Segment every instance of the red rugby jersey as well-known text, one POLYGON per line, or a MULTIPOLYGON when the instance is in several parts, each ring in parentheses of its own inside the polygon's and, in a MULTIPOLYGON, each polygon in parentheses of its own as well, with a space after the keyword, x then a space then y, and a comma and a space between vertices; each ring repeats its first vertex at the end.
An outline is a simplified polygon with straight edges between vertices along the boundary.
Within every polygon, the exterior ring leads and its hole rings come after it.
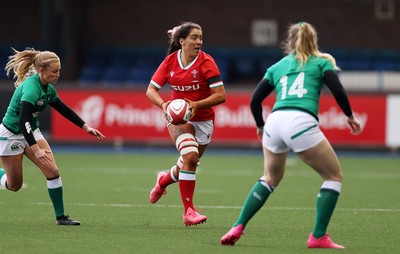
MULTIPOLYGON (((219 70, 213 58, 202 50, 197 57, 188 65, 184 67, 180 58, 181 49, 167 56, 157 69, 152 78, 150 83, 159 89, 161 89, 165 84, 169 84, 172 91, 171 100, 178 99, 188 99, 193 101, 197 101, 209 97, 211 94, 211 88, 223 85, 221 80, 211 84, 206 81, 211 77, 220 76, 219 70)), ((215 115, 213 108, 206 108, 204 109, 198 109, 195 115, 190 121, 200 121, 213 120, 215 115)))

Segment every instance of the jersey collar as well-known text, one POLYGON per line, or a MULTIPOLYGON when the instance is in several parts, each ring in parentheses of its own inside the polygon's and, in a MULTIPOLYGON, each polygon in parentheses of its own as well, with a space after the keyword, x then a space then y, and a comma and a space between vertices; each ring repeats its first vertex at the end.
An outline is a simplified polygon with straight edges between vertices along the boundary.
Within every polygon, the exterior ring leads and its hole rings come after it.
POLYGON ((186 70, 190 68, 196 61, 198 58, 200 54, 197 55, 195 59, 186 66, 184 66, 180 56, 181 56, 182 50, 183 49, 179 49, 177 53, 177 57, 179 64, 181 68, 181 69, 185 69, 186 70))

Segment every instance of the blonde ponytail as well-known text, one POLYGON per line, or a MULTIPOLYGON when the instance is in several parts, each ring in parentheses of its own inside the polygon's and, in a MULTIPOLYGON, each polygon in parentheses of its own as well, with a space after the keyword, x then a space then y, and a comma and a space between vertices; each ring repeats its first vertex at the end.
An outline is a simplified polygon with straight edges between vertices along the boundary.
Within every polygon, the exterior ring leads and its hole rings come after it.
POLYGON ((304 22, 298 22, 300 23, 290 25, 289 27, 287 36, 285 40, 282 44, 285 53, 289 54, 293 53, 300 64, 300 67, 306 63, 310 56, 315 55, 313 56, 321 57, 327 59, 331 62, 335 69, 339 70, 340 69, 336 64, 336 62, 332 55, 325 53, 321 53, 318 48, 318 40, 316 31, 312 25, 308 23, 304 22))
POLYGON ((24 81, 26 77, 38 72, 41 67, 45 68, 54 62, 60 61, 59 57, 55 53, 48 51, 43 51, 43 52, 35 50, 32 48, 27 48, 23 51, 18 51, 12 48, 14 54, 10 56, 8 61, 5 67, 6 75, 9 77, 11 70, 14 74, 13 78, 17 80, 14 83, 15 87, 17 87, 24 81))

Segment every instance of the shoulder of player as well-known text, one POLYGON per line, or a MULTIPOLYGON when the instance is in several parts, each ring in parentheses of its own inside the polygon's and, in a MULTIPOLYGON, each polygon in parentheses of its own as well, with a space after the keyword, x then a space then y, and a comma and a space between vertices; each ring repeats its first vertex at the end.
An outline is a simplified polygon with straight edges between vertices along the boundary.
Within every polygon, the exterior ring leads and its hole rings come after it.
POLYGON ((169 62, 167 61, 175 60, 177 59, 177 55, 179 51, 179 50, 176 51, 168 55, 164 58, 164 62, 169 62))
POLYGON ((214 60, 212 56, 202 51, 201 50, 198 56, 196 61, 196 65, 201 67, 208 68, 211 66, 215 66, 217 65, 215 60, 214 60))
POLYGON ((27 89, 31 90, 39 88, 40 84, 40 80, 38 75, 36 74, 31 76, 30 76, 26 78, 25 79, 18 87, 20 87, 25 90, 27 89))
POLYGON ((209 54, 203 51, 200 51, 198 59, 203 60, 210 60, 214 62, 214 58, 209 54))

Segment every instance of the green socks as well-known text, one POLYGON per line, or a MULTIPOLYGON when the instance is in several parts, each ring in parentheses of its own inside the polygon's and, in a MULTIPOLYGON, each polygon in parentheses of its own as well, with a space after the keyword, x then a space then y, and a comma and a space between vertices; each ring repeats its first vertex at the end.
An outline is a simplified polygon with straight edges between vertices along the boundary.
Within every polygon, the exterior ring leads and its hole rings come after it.
MULTIPOLYGON (((327 228, 331 218, 337 202, 341 189, 341 183, 336 181, 324 181, 319 192, 316 206, 316 221, 315 226, 313 232, 314 237, 319 238, 326 234, 327 228)), ((274 189, 273 187, 269 185, 263 180, 259 180, 253 187, 248 196, 241 211, 240 215, 236 222, 234 223, 234 227, 241 224, 245 227, 250 220, 262 207, 274 189)))
POLYGON ((341 183, 332 181, 325 181, 328 182, 334 183, 334 186, 328 186, 334 188, 324 188, 324 183, 319 193, 318 192, 318 197, 316 205, 316 223, 313 231, 313 235, 317 238, 319 238, 325 235, 327 231, 327 228, 334 210, 339 196, 340 191, 341 183))
POLYGON ((234 222, 234 226, 241 224, 245 227, 250 220, 262 207, 266 201, 273 190, 273 188, 264 181, 263 180, 259 180, 253 187, 248 196, 245 202, 239 217, 235 223, 234 222))
MULTIPOLYGON (((56 217, 59 217, 64 215, 64 209, 63 194, 61 177, 57 177, 53 179, 48 179, 47 182, 48 191, 50 198, 52 202, 56 217)), ((4 169, 0 168, 0 181, 2 186, 6 188, 6 184, 5 177, 2 177, 6 174, 5 173, 4 169)))
POLYGON ((52 202, 56 217, 59 217, 64 215, 64 210, 63 193, 62 186, 61 177, 57 177, 57 178, 49 180, 47 180, 48 193, 52 202))

